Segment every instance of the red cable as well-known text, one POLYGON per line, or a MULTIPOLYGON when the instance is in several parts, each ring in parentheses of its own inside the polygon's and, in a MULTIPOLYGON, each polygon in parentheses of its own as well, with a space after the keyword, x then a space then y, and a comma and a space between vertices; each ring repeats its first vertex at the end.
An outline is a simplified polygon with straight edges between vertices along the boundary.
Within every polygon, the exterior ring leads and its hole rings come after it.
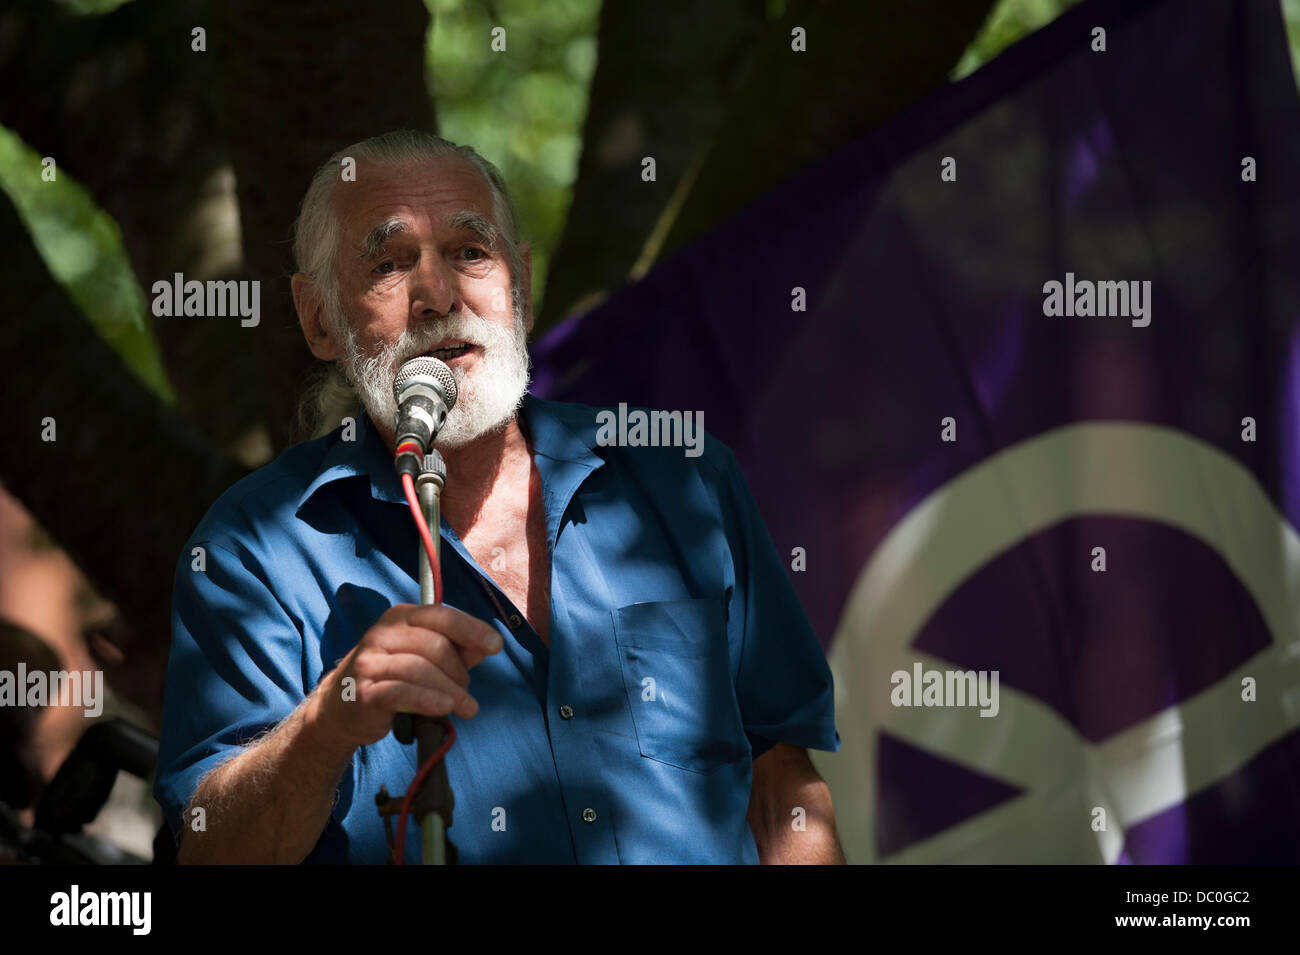
POLYGON ((447 730, 447 734, 442 744, 423 764, 406 792, 402 803, 396 835, 395 865, 404 865, 404 854, 407 819, 418 787, 441 758, 452 746, 456 737, 455 725, 448 720, 443 722, 447 730))
POLYGON ((424 546, 434 578, 434 604, 442 604, 442 583, 439 565, 430 529, 417 499, 413 479, 410 474, 403 473, 401 477, 404 492, 411 512, 424 546))
MULTIPOLYGON (((447 732, 442 744, 423 764, 405 793, 400 811, 396 837, 395 865, 403 865, 407 821, 416 792, 428 774, 454 743, 456 736, 455 728, 449 719, 441 720, 447 732)), ((413 476, 404 472, 400 477, 409 508, 425 549, 434 580, 434 604, 442 604, 442 583, 440 569, 431 532, 417 498, 413 476)), ((407 444, 397 449, 399 455, 407 444)))

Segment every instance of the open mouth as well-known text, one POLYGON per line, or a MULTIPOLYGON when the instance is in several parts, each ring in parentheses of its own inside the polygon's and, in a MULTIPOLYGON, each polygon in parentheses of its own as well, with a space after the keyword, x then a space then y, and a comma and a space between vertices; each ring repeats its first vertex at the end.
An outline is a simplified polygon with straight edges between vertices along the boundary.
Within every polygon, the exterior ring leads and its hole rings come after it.
POLYGON ((445 363, 449 363, 467 355, 477 348, 469 343, 461 342, 432 349, 423 353, 427 356, 439 359, 445 363))

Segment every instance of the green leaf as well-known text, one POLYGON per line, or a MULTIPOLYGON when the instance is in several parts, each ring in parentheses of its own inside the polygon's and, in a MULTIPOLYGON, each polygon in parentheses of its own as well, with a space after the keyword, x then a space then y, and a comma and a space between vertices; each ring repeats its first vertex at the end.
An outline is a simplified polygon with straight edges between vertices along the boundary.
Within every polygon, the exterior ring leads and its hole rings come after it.
MULTIPOLYGON (((169 405, 176 401, 147 318, 146 300, 127 259, 117 222, 96 204, 87 192, 55 163, 51 182, 42 158, 12 131, 0 126, 0 187, 12 199, 49 271, 64 287, 102 338, 117 352, 138 378, 169 405)), ((7 316, 5 320, 40 321, 40 315, 7 316)))

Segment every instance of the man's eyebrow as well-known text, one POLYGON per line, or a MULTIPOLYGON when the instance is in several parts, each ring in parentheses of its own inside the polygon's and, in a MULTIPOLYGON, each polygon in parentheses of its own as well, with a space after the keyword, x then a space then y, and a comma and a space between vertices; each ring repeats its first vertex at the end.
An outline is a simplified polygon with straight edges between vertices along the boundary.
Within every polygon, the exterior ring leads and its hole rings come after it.
MULTIPOLYGON (((461 210, 450 217, 446 221, 448 228, 455 230, 467 230, 476 235, 480 241, 490 249, 496 249, 501 232, 491 220, 479 213, 472 210, 461 210)), ((384 245, 392 236, 413 231, 409 223, 401 217, 392 217, 382 222, 370 230, 357 246, 358 256, 363 259, 369 259, 378 255, 384 245)))
POLYGON ((447 222, 450 229, 463 229, 473 232, 480 240, 484 244, 491 249, 496 248, 500 232, 496 225, 488 218, 472 210, 461 210, 450 217, 447 222))
POLYGON ((368 259, 377 255, 386 241, 396 234, 411 231, 410 225, 402 218, 392 217, 382 222, 369 231, 358 246, 357 251, 360 258, 368 259))

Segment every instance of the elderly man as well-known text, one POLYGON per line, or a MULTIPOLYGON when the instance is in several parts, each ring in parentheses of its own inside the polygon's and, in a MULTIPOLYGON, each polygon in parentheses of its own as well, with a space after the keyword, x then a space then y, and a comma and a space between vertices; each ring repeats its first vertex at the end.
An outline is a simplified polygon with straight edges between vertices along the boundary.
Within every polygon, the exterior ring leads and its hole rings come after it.
MULTIPOLYGON (((697 458, 672 448, 606 447, 596 440, 598 409, 528 396, 531 262, 499 173, 472 150, 420 132, 383 135, 342 150, 320 169, 307 192, 296 228, 294 299, 308 346, 340 370, 365 410, 327 435, 296 446, 227 491, 200 524, 183 552, 175 581, 174 630, 156 794, 178 839, 180 862, 385 862, 390 854, 375 795, 403 792, 416 771, 415 752, 389 733, 397 711, 451 717, 458 736, 445 761, 456 799, 450 838, 464 863, 842 862, 828 789, 807 759, 806 748, 838 749, 830 673, 730 451, 709 437, 697 458), (417 536, 393 467, 396 370, 421 354, 439 357, 458 379, 459 398, 436 439, 449 471, 442 506, 444 605, 419 608, 417 536)), ((405 858, 420 858, 418 826, 408 827, 405 858)))

